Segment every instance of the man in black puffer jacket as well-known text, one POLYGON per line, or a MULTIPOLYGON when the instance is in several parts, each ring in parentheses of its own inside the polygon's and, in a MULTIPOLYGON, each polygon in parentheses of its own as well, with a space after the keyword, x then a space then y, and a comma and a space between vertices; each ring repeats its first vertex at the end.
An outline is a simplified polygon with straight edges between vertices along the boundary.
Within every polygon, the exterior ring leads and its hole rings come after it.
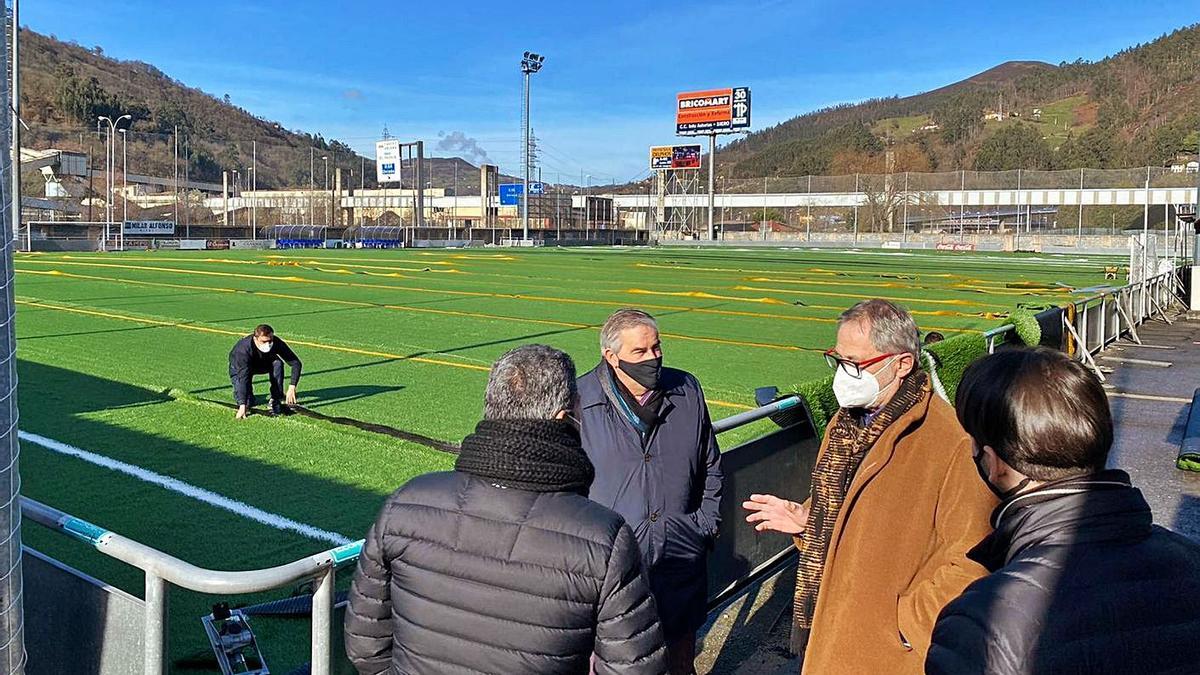
POLYGON ((494 364, 487 387, 483 420, 464 442, 454 471, 416 477, 389 497, 365 541, 351 590, 345 623, 346 652, 360 673, 425 674, 548 674, 625 673, 660 675, 666 671, 666 656, 657 611, 642 569, 637 541, 621 516, 585 498, 595 472, 582 448, 576 420, 578 403, 574 365, 566 354, 539 344, 511 350, 494 364))
POLYGON ((1014 350, 987 357, 968 369, 957 392, 956 409, 964 428, 973 437, 980 476, 1003 500, 991 517, 995 531, 969 554, 994 573, 977 581, 943 609, 934 628, 925 670, 937 674, 1030 674, 1037 673, 1136 674, 1200 672, 1200 544, 1152 524, 1150 508, 1124 471, 1104 469, 1113 437, 1112 421, 1102 385, 1083 365, 1060 353, 1046 350, 1014 350))

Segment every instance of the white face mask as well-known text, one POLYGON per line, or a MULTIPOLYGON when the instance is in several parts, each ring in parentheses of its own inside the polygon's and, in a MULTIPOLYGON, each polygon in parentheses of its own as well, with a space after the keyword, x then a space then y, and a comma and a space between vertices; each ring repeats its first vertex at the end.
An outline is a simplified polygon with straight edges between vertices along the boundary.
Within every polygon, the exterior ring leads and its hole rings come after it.
POLYGON ((273 342, 261 343, 257 341, 254 341, 255 346, 260 352, 265 353, 269 353, 273 346, 273 342))
MULTIPOLYGON (((836 370, 833 385, 833 391, 840 406, 844 408, 871 408, 882 392, 875 374, 863 369, 860 377, 856 378, 839 366, 836 370)), ((895 356, 885 362, 884 368, 893 361, 899 356, 895 356)), ((889 389, 900 378, 894 378, 888 386, 889 389)))

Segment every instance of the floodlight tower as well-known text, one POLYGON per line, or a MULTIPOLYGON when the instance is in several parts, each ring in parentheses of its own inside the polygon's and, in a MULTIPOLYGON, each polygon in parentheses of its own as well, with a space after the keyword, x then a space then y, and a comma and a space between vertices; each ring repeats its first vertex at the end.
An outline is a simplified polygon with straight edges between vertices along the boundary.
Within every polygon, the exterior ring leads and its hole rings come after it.
POLYGON ((524 143, 522 156, 524 161, 522 204, 522 214, 523 236, 524 240, 529 241, 528 203, 529 193, 529 180, 531 168, 530 145, 530 76, 540 70, 544 61, 544 56, 525 50, 521 63, 524 85, 524 113, 523 117, 524 127, 524 143))

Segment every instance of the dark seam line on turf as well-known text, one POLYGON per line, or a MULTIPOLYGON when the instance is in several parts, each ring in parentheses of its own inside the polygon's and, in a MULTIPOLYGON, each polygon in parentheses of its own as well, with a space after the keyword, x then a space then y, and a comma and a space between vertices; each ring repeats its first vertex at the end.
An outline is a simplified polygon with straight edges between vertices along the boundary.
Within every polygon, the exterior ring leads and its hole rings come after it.
MULTIPOLYGON (((301 406, 291 406, 290 409, 296 413, 309 418, 340 425, 353 427, 363 431, 387 436, 419 444, 448 454, 457 455, 461 449, 457 445, 412 432, 406 431, 382 424, 366 422, 352 418, 326 415, 301 406)), ((195 400, 216 404, 231 409, 237 409, 235 405, 231 403, 200 397, 195 400)))

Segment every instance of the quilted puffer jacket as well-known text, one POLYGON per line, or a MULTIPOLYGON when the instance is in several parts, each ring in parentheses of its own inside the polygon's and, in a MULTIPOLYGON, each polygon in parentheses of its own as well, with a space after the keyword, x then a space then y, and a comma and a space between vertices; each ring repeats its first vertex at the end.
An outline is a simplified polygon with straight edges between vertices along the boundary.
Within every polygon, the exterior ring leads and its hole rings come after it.
POLYGON ((665 649, 655 606, 641 568, 639 548, 630 529, 617 514, 575 493, 533 492, 494 485, 481 478, 457 471, 416 477, 391 496, 368 533, 351 589, 345 623, 346 652, 360 673, 453 674, 587 673, 593 658, 595 673, 665 674, 665 649))

